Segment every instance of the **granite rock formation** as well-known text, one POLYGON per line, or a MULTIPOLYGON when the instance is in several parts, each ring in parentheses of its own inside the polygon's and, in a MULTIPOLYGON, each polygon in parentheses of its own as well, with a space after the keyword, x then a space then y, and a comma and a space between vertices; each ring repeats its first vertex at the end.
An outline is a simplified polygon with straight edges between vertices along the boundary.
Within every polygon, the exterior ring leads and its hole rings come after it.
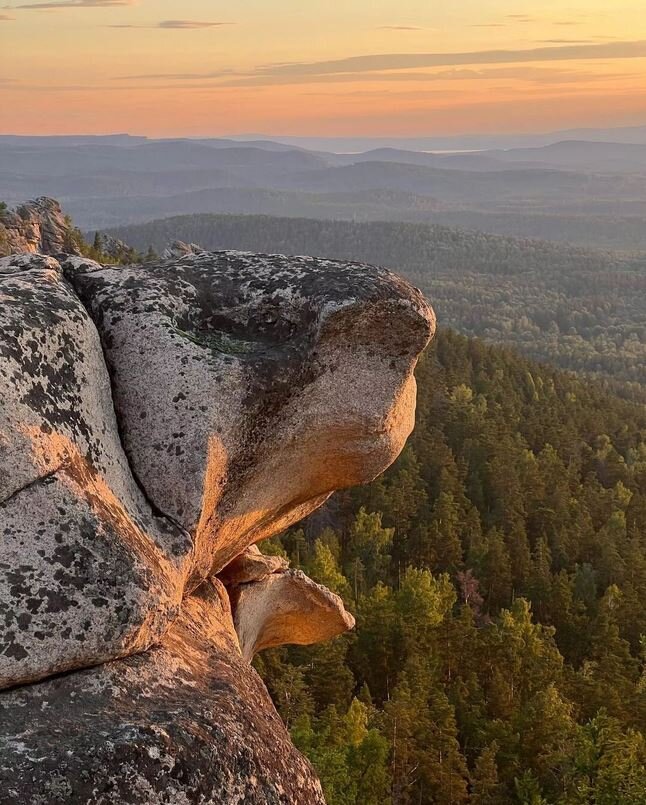
POLYGON ((201 247, 193 243, 188 244, 179 240, 175 240, 165 248, 162 254, 162 259, 179 258, 192 254, 201 254, 205 252, 201 247))
POLYGON ((234 623, 243 657, 250 661, 256 653, 264 649, 289 644, 309 645, 325 641, 354 627, 354 617, 345 610, 342 600, 325 587, 317 584, 299 570, 280 570, 255 581, 233 587, 228 591, 234 615, 234 623))
POLYGON ((52 198, 42 197, 18 206, 15 211, 9 210, 0 213, 0 257, 18 253, 39 253, 49 255, 55 255, 63 252, 78 253, 78 248, 75 242, 73 227, 64 215, 58 202, 52 198))
POLYGON ((13 789, 29 802, 177 802, 317 803, 323 799, 311 769, 293 748, 249 660, 259 649, 291 642, 306 644, 341 634, 355 623, 340 599, 276 557, 264 557, 255 545, 312 512, 336 489, 372 480, 396 458, 413 426, 415 396, 414 365, 434 329, 434 315, 419 293, 385 269, 307 258, 192 251, 142 266, 106 267, 76 255, 21 254, 0 259, 0 687, 11 688, 0 693, 0 801, 11 801, 13 789))
POLYGON ((231 805, 324 805, 320 784, 306 760, 295 750, 259 676, 240 655, 226 593, 217 580, 206 583, 185 602, 182 612, 160 644, 145 653, 0 694, 0 802, 33 805, 56 803, 95 803, 103 805, 213 803, 231 805))
POLYGON ((91 665, 144 649, 157 640, 177 615, 182 597, 182 557, 191 551, 191 538, 166 518, 156 517, 136 484, 121 445, 108 376, 96 327, 53 258, 22 255, 0 259, 0 380, 2 391, 0 414, 0 604, 0 687, 26 682, 69 669, 91 665))

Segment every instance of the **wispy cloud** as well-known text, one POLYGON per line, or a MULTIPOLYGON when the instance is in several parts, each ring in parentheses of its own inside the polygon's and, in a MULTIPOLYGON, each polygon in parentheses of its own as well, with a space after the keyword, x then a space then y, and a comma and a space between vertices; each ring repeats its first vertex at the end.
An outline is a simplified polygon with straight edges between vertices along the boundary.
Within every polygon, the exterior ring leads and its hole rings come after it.
POLYGON ((194 20, 164 20, 159 23, 158 27, 164 29, 195 29, 217 27, 234 24, 229 22, 196 21, 194 20))
POLYGON ((509 67, 477 69, 464 68, 440 71, 432 73, 408 72, 393 72, 361 74, 352 73, 314 76, 250 76, 227 79, 218 83, 219 87, 253 87, 307 84, 374 83, 421 83, 455 81, 522 81, 543 84, 566 84, 584 81, 603 81, 610 77, 617 78, 617 74, 604 74, 578 70, 565 70, 518 65, 509 67))
POLYGON ((66 9, 69 8, 91 8, 106 7, 131 6, 135 4, 135 0, 46 0, 43 2, 30 3, 21 5, 15 7, 16 10, 66 9))
POLYGON ((255 72, 259 75, 330 75, 336 73, 364 73, 385 70, 397 70, 430 67, 488 64, 507 64, 554 61, 639 58, 646 57, 646 40, 579 45, 568 45, 510 50, 491 50, 466 52, 383 54, 361 55, 326 61, 272 64, 260 67, 255 72))
POLYGON ((16 20, 14 19, 16 18, 6 14, 0 14, 0 21, 9 21, 16 20))
POLYGON ((569 45, 578 44, 595 44, 594 40, 584 39, 572 39, 556 38, 552 39, 535 40, 542 44, 565 44, 569 45))
POLYGON ((420 26, 397 25, 384 25, 382 26, 378 26, 378 30, 404 31, 418 31, 423 30, 420 26))
POLYGON ((531 23, 537 21, 536 17, 524 14, 509 14, 505 16, 508 19, 518 23, 531 23))
POLYGON ((122 81, 139 80, 193 80, 216 79, 230 78, 241 74, 233 70, 220 70, 198 73, 154 73, 116 76, 112 80, 122 81))
POLYGON ((110 28, 125 29, 140 29, 144 28, 151 29, 174 30, 194 30, 214 28, 236 24, 231 22, 211 21, 179 20, 164 20, 157 23, 150 25, 122 24, 113 24, 106 26, 110 28))
POLYGON ((520 65, 515 65, 477 69, 465 67, 431 72, 419 72, 401 71, 397 72, 341 73, 314 75, 276 75, 241 74, 234 71, 218 71, 198 73, 166 73, 123 76, 116 77, 116 81, 160 81, 165 82, 214 81, 217 88, 281 86, 316 84, 399 83, 422 83, 452 81, 508 80, 550 84, 565 84, 580 81, 602 81, 610 77, 617 78, 617 74, 605 74, 582 70, 520 65))

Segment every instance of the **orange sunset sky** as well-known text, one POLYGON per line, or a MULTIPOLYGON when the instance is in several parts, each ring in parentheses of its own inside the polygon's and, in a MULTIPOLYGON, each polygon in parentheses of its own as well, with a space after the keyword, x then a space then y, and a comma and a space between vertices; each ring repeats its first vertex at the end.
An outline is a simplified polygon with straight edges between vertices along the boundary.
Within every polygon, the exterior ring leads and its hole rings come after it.
POLYGON ((125 132, 160 136, 258 133, 312 135, 399 135, 537 131, 584 126, 646 124, 646 0, 534 0, 455 0, 451 3, 426 0, 239 0, 238 4, 204 0, 6 0, 0 8, 0 130, 4 133, 44 134, 125 132))

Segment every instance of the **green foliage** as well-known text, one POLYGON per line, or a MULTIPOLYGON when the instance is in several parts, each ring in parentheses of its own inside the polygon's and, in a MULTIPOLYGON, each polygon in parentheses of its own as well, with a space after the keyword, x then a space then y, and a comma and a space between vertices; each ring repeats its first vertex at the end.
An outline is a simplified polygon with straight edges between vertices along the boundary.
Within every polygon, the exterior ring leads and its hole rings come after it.
POLYGON ((78 229, 73 229, 75 241, 82 255, 102 264, 110 264, 125 265, 142 262, 144 257, 134 249, 118 242, 116 240, 108 252, 106 249, 106 238, 100 231, 96 231, 91 245, 85 240, 82 234, 78 229))
POLYGON ((557 805, 644 805, 646 801, 646 507, 646 411, 566 374, 530 363, 512 353, 443 331, 418 368, 418 424, 403 455, 385 475, 367 487, 339 493, 328 507, 324 530, 316 518, 270 542, 269 551, 281 553, 342 596, 357 618, 357 631, 326 645, 265 652, 256 662, 298 746, 311 758, 320 772, 330 805, 434 805, 438 803, 557 805))

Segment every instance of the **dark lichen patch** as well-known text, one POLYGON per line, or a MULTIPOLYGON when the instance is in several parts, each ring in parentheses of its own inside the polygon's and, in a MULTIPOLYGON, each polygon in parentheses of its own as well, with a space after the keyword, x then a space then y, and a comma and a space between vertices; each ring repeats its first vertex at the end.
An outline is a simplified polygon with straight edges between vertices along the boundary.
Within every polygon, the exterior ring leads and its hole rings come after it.
POLYGON ((159 583, 153 572, 139 562, 122 529, 112 527, 110 520, 96 515, 100 509, 74 497, 73 488, 63 470, 48 484, 30 484, 5 506, 3 517, 9 532, 3 546, 4 567, 0 568, 0 641, 6 648, 0 660, 0 685, 23 675, 41 676, 47 671, 47 663, 92 664, 109 659, 131 632, 134 636, 146 620, 153 629, 155 620, 173 619, 175 605, 164 611, 163 606, 151 617, 147 595, 159 583), (28 543, 36 513, 43 515, 39 550, 26 562, 16 561, 28 543))

